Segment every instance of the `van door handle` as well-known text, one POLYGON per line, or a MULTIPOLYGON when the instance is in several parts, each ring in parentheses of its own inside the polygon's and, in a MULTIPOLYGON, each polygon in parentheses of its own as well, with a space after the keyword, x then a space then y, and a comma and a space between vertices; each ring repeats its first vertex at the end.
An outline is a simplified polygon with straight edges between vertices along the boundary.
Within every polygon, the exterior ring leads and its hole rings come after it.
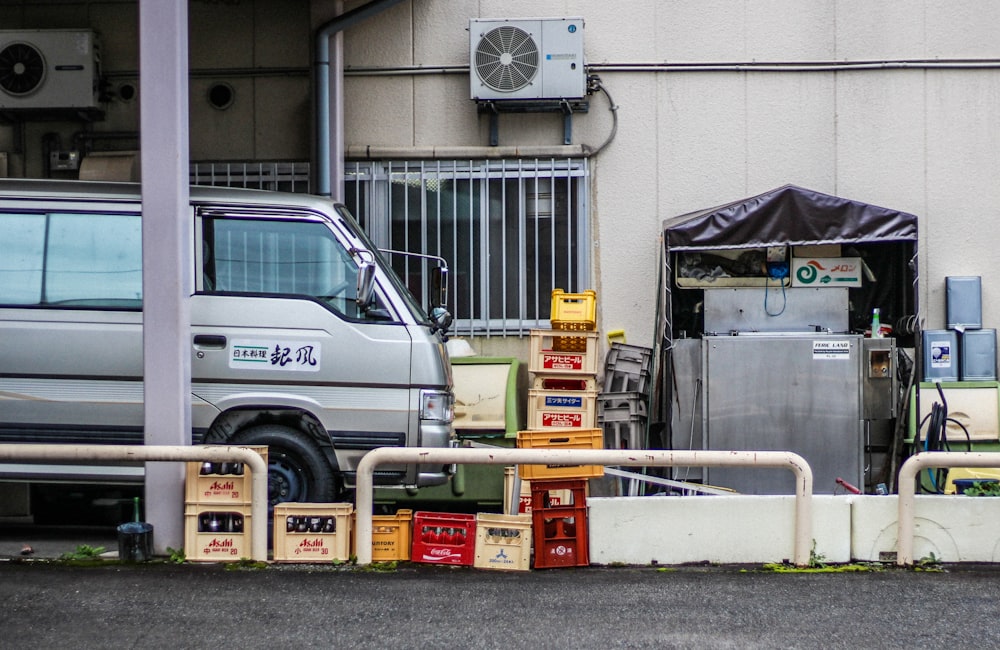
POLYGON ((195 335, 193 339, 195 347, 205 349, 225 349, 227 342, 226 336, 220 335, 210 335, 203 334, 199 335, 195 335))

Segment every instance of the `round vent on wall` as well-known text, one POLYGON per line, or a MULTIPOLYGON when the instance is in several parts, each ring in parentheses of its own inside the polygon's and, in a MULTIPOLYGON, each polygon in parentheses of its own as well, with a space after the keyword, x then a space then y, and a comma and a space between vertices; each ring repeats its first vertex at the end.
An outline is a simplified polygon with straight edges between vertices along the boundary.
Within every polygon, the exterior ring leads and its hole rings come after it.
POLYGON ((11 95, 18 96, 28 95, 40 88, 45 77, 46 66, 42 54, 32 45, 22 42, 15 42, 9 44, 0 51, 0 89, 11 95))
POLYGON ((539 67, 539 49, 529 33, 519 28, 511 26, 501 26, 486 33, 478 43, 475 53, 475 69, 480 80, 489 87, 500 92, 513 92, 521 89, 530 84, 536 75, 539 67))

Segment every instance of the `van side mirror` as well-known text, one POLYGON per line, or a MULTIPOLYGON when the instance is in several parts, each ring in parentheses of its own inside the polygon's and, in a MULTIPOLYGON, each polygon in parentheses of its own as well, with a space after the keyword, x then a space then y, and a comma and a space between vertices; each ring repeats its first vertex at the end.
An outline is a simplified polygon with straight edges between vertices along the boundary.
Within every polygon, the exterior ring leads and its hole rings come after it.
POLYGON ((431 307, 444 307, 447 305, 448 289, 448 268, 445 266, 436 266, 431 269, 430 276, 431 292, 430 301, 431 307))
POLYGON ((363 311, 372 304, 376 265, 370 261, 362 261, 359 266, 357 279, 356 298, 357 305, 363 311))

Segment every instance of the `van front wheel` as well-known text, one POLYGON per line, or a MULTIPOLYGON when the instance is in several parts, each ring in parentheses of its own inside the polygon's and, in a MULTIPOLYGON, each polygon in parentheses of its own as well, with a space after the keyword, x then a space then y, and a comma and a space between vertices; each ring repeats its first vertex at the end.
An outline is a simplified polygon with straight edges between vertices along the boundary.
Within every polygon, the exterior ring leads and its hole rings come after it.
POLYGON ((331 502, 336 494, 336 477, 326 458, 316 443, 297 430, 279 425, 260 425, 246 429, 233 437, 230 444, 243 445, 268 445, 268 494, 270 507, 282 502, 331 502))

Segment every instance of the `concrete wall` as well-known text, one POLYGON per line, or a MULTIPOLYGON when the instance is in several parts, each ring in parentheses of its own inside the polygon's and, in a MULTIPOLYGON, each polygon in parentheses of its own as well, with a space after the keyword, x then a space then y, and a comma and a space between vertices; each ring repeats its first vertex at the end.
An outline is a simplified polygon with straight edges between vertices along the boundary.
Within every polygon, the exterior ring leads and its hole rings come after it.
MULTIPOLYGON (((615 564, 756 563, 781 562, 793 558, 794 536, 794 496, 726 496, 589 498, 589 547, 591 564, 615 564)), ((1000 561, 1000 499, 926 495, 915 498, 914 560, 931 559, 951 563, 1000 561)), ((816 558, 834 564, 854 561, 895 562, 897 545, 898 501, 896 496, 813 496, 812 531, 816 558)))

